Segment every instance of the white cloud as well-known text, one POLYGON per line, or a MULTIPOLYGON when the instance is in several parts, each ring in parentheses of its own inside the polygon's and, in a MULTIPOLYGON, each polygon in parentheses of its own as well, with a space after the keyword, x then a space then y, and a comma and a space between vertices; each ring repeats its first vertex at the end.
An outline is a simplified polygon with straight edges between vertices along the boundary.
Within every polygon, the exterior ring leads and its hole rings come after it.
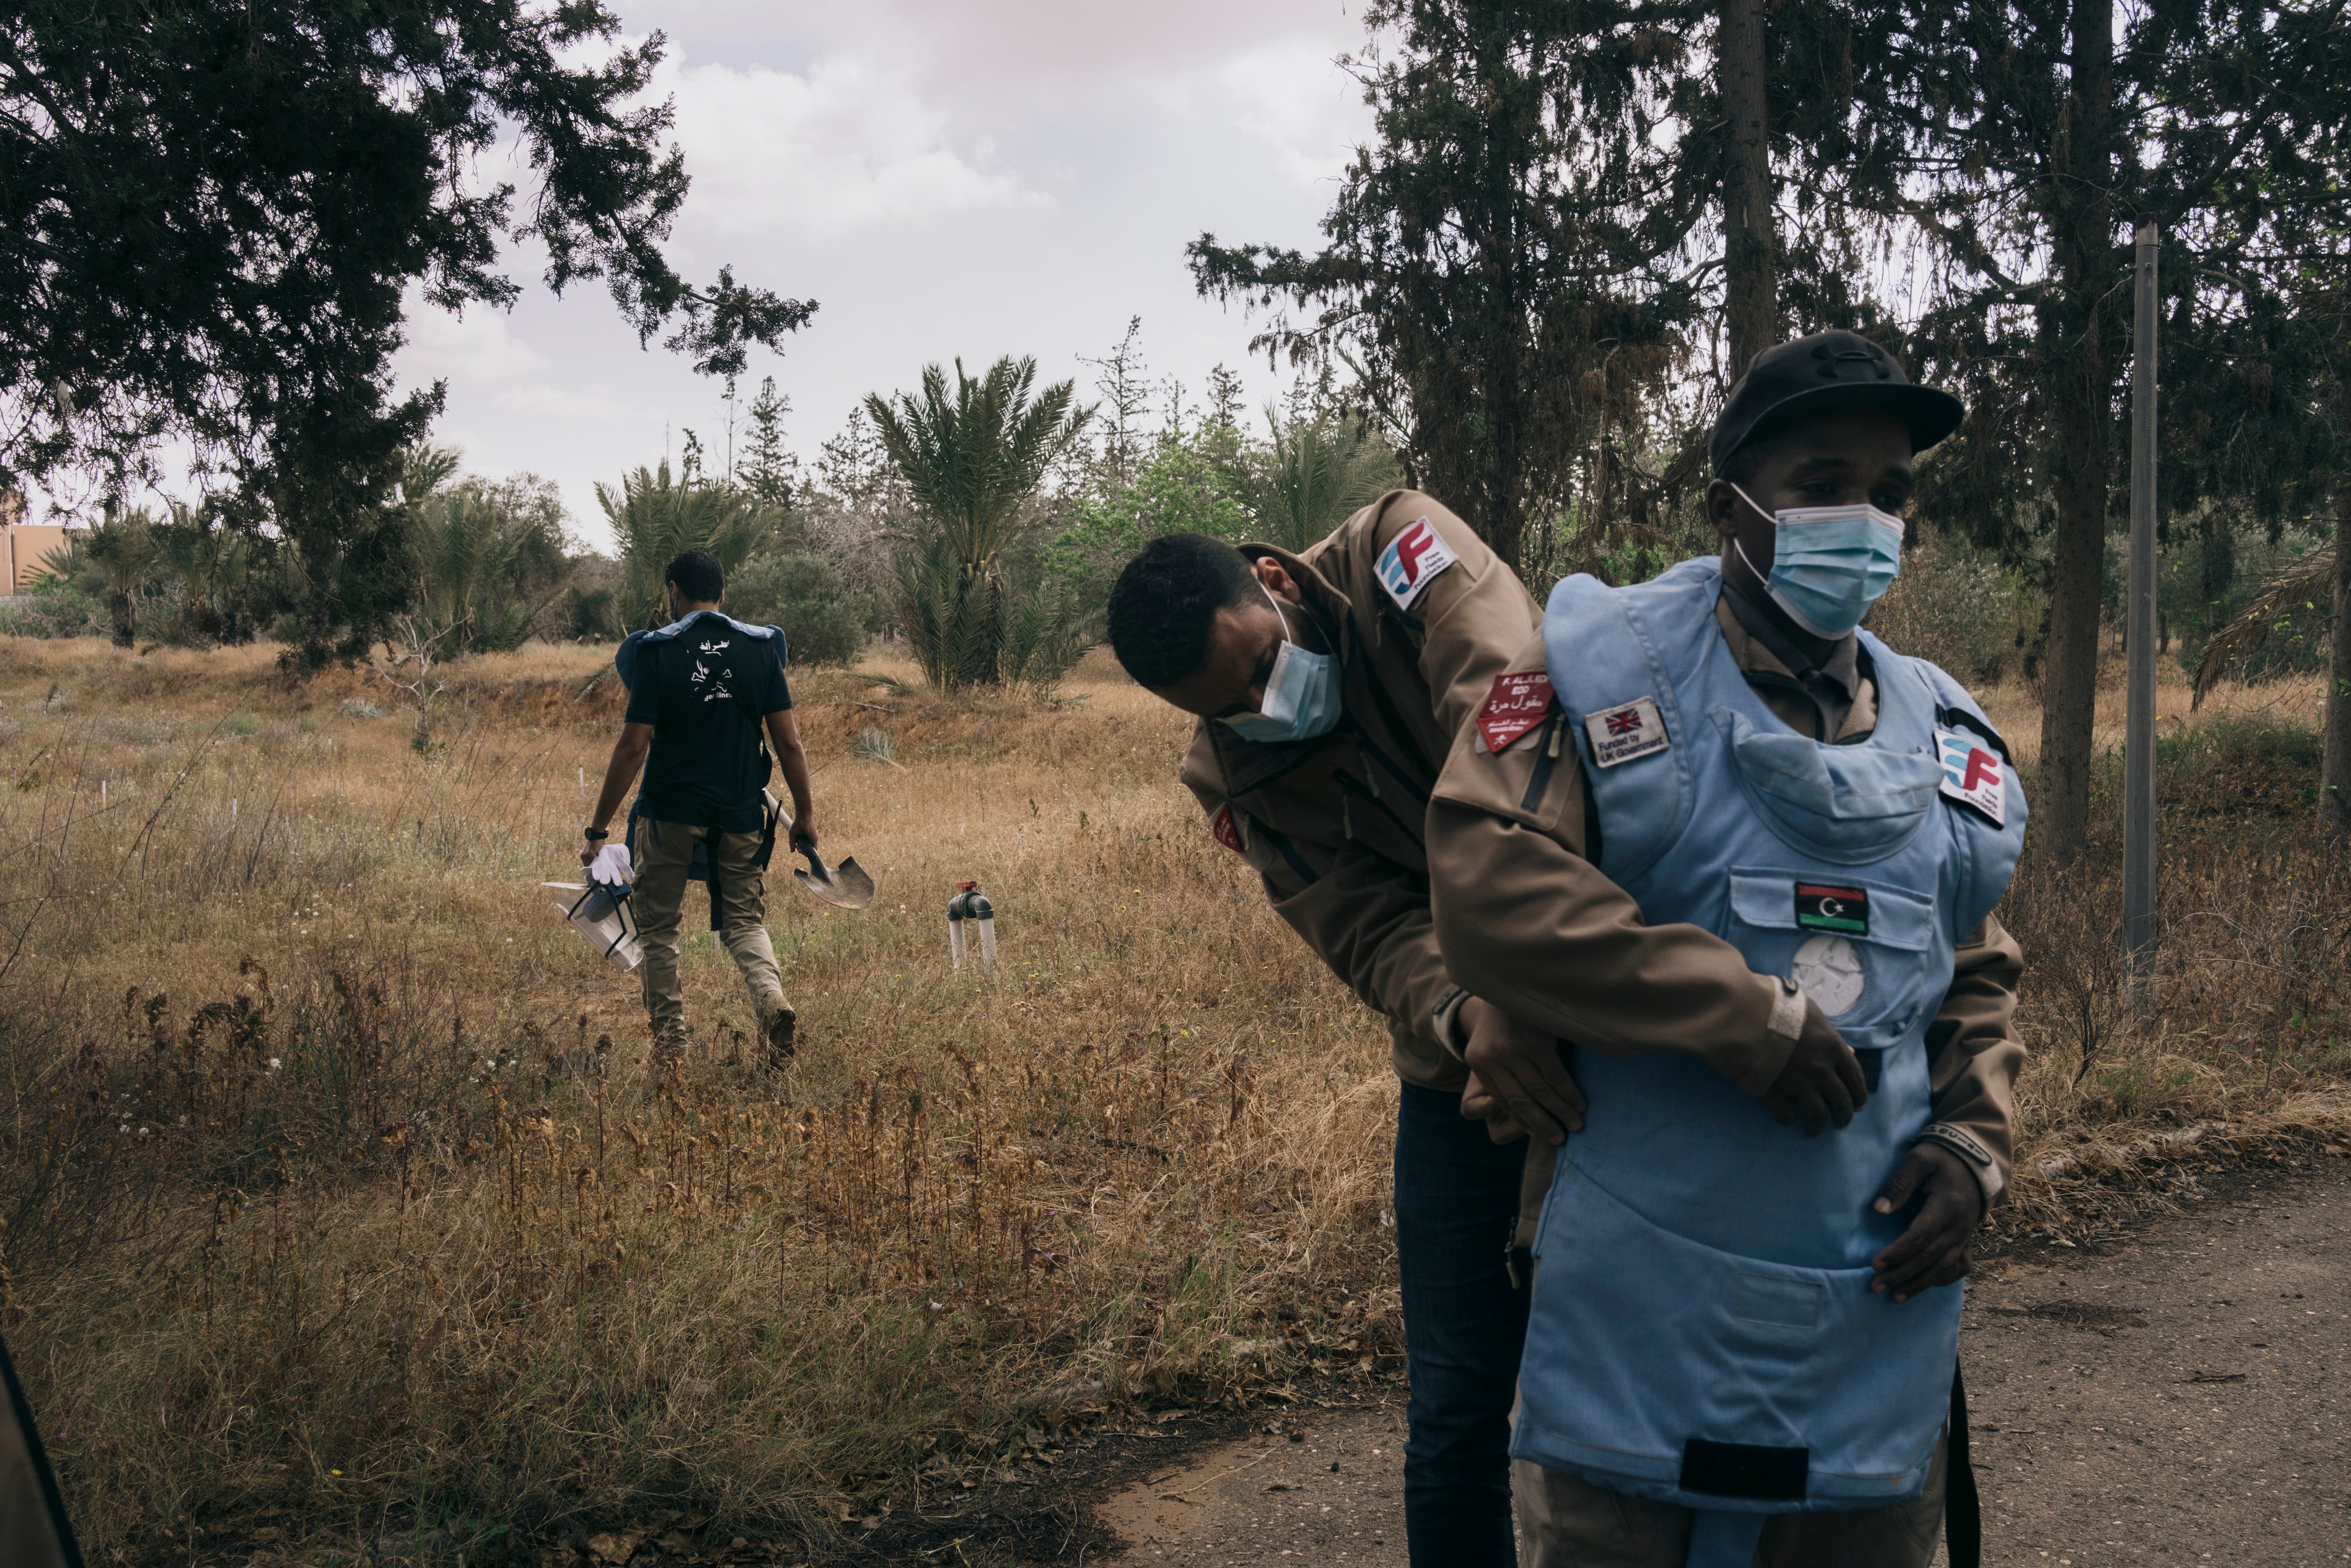
POLYGON ((675 52, 656 76, 655 92, 674 95, 677 136, 694 182, 686 214, 695 229, 716 235, 797 233, 829 238, 873 226, 981 210, 1043 204, 1047 199, 997 165, 992 144, 984 138, 959 135, 914 87, 853 57, 828 57, 800 75, 755 65, 685 64, 675 52))
POLYGON ((661 419, 662 408, 617 396, 596 387, 539 383, 510 388, 496 395, 496 405, 538 419, 603 427, 624 427, 632 423, 640 426, 661 419))
POLYGON ((420 290, 411 289, 405 303, 406 341, 394 362, 400 382, 413 387, 445 379, 454 383, 509 382, 543 374, 548 368, 546 359, 513 333, 507 314, 491 306, 475 303, 460 317, 425 304, 420 290))
MULTIPOLYGON (((861 0, 855 5, 793 8, 738 0, 618 0, 632 36, 664 30, 669 47, 650 97, 671 99, 693 187, 666 254, 684 277, 704 284, 723 262, 744 282, 823 302, 820 313, 778 354, 755 353, 744 396, 771 373, 798 407, 787 439, 808 457, 863 393, 912 385, 923 364, 1033 353, 1046 379, 1094 376, 1078 356, 1101 354, 1139 312, 1150 370, 1196 391, 1218 361, 1247 374, 1252 409, 1289 379, 1246 351, 1255 318, 1196 295, 1182 251, 1197 234, 1309 247, 1352 146, 1368 131, 1368 110, 1332 57, 1363 43, 1359 0, 1199 0, 1192 6, 1100 5, 1099 0, 861 0)), ((405 386, 446 378, 449 405, 434 438, 463 445, 473 472, 533 471, 559 481, 580 533, 610 548, 591 486, 678 449, 690 426, 716 455, 725 442, 720 388, 654 342, 643 346, 595 285, 554 300, 536 282, 545 260, 537 246, 517 245, 503 260, 525 293, 512 315, 478 307, 455 320, 411 302, 412 340, 397 365, 405 386)), ((533 172, 504 148, 484 170, 528 189, 533 172)))
POLYGON ((1332 51, 1314 39, 1294 39, 1256 50, 1228 62, 1217 74, 1218 84, 1239 104, 1237 124, 1272 148, 1284 175, 1296 184, 1310 185, 1339 177, 1353 150, 1370 131, 1370 110, 1363 101, 1361 87, 1348 75, 1332 67, 1332 51))

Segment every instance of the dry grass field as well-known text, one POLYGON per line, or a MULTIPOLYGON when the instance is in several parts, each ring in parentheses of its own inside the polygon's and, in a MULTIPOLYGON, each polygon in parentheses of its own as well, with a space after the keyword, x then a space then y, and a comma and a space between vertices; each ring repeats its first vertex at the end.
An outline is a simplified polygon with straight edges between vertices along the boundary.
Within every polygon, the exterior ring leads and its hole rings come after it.
MULTIPOLYGON (((1384 1176, 1395 1092, 1382 1030, 1284 930, 1171 779, 1185 727, 1094 655, 1049 704, 1012 695, 953 701, 831 671, 795 676, 831 851, 859 857, 882 895, 854 915, 771 887, 769 922, 801 1015, 801 1053, 788 1073, 758 1068, 745 996, 689 903, 688 988, 699 1048, 679 1070, 656 1067, 633 988, 559 920, 538 882, 577 874, 571 850, 621 706, 605 651, 543 648, 455 667, 426 750, 400 693, 364 671, 287 686, 266 650, 134 656, 89 643, 0 642, 0 1257, 7 1332, 95 1562, 315 1561, 428 1528, 478 1563, 525 1535, 683 1506, 764 1538, 822 1542, 917 1488, 958 1489, 1009 1464, 1029 1437, 1113 1405, 1237 1400, 1340 1366, 1392 1370, 1397 1343, 1384 1176), (1002 974, 949 971, 943 906, 964 876, 997 901, 1002 974)), ((2232 691, 2189 716, 2183 687, 2166 690, 2166 1005, 2144 1022, 2117 1008, 2110 843, 2082 870, 2025 878, 2009 907, 2031 956, 2026 1156, 2004 1226, 2062 1232, 2092 1226, 2251 1147, 2297 1159, 2344 1143, 2351 1072, 2351 872, 2313 827, 2314 690, 2232 691)), ((2038 716, 2022 690, 1991 693, 1991 710, 2029 758, 2038 716)))

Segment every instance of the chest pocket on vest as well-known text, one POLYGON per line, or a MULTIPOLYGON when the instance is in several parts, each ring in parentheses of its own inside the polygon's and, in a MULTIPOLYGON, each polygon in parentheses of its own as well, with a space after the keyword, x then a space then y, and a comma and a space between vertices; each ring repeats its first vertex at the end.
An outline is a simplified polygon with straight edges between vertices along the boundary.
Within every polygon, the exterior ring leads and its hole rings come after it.
POLYGON ((1856 1050, 1881 1049, 1899 1043, 1925 1009, 1939 1005, 1940 994, 1927 971, 1934 942, 1935 905, 1914 893, 1877 881, 1811 872, 1740 868, 1731 871, 1727 929, 1719 933, 1743 954, 1756 973, 1788 976, 1805 991, 1856 1050))
POLYGON ((1934 756, 1896 752, 1878 746, 1824 747, 1790 731, 1770 731, 1756 726, 1734 709, 1719 708, 1713 719, 1729 736, 1738 768, 1772 832, 1795 850, 1834 864, 1863 865, 1886 858, 1923 828, 1935 806, 1941 784, 1941 765, 1934 756))

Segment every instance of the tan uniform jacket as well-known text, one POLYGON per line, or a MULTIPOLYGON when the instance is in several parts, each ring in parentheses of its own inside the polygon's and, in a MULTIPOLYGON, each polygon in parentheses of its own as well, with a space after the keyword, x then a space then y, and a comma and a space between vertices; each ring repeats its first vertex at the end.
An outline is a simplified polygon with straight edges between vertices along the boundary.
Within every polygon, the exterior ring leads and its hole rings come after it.
POLYGON ((1395 1070, 1409 1082, 1458 1091, 1467 1070, 1433 1038, 1434 1021, 1454 993, 1431 926, 1424 817, 1430 792, 1458 730, 1540 623, 1539 609, 1517 578, 1458 517, 1425 494, 1396 490, 1357 513, 1300 557, 1268 546, 1243 546, 1245 554, 1276 559, 1299 584, 1305 605, 1336 643, 1343 672, 1343 720, 1330 735, 1294 745, 1249 744, 1217 721, 1201 721, 1179 771, 1221 837, 1259 872, 1277 912, 1358 996, 1389 1020, 1395 1070), (1391 542, 1424 519, 1457 559, 1411 591, 1408 610, 1377 579, 1376 562, 1391 542))
MULTIPOLYGON (((1474 725, 1458 736, 1428 813, 1434 921, 1447 965, 1467 991, 1563 1039, 1611 1056, 1680 1051, 1697 1054, 1750 1092, 1761 1093, 1782 1071, 1802 1021, 1776 978, 1754 974, 1733 946, 1696 925, 1646 925, 1635 902, 1587 859, 1589 799, 1575 745, 1552 721, 1493 754, 1484 750, 1474 725)), ((2011 1028, 2023 957, 1997 919, 1989 916, 1957 951, 1953 981, 1928 1036, 1936 1121, 1926 1135, 1957 1152, 1976 1173, 1989 1203, 2005 1188, 2012 1154, 2012 1087, 2024 1054, 2011 1028)), ((1740 667, 1752 674, 1789 673, 1719 606, 1717 620, 1740 667)), ((1761 685, 1757 693, 1794 730, 1816 737, 1820 720, 1807 699, 1761 685)), ((1861 678, 1837 738, 1855 742, 1875 730, 1875 685, 1861 678)), ((1513 672, 1543 670, 1545 653, 1538 632, 1508 667, 1513 672)), ((1547 1159, 1530 1156, 1530 1194, 1548 1186, 1547 1159)), ((1439 1019, 1439 1039, 1450 1038, 1450 1019, 1439 1019)))

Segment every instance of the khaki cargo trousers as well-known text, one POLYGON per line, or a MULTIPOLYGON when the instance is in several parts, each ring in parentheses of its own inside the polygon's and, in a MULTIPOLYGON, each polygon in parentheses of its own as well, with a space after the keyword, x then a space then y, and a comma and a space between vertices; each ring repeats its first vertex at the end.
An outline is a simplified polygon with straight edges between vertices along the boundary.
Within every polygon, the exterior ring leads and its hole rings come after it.
MULTIPOLYGON (((1511 1483, 1526 1568, 1684 1568, 1692 1526, 1692 1511, 1672 1504, 1614 1492, 1529 1461, 1516 1460, 1511 1483)), ((1938 1442, 1923 1494, 1917 1500, 1876 1509, 1781 1514, 1768 1519, 1751 1568, 1927 1568, 1940 1536, 1945 1498, 1946 1446, 1938 1442)))
POLYGON ((721 883, 719 938, 742 974, 761 1024, 789 1007, 770 939, 764 926, 764 873, 758 862, 761 834, 725 832, 645 819, 639 822, 634 849, 632 910, 638 922, 643 957, 639 970, 643 998, 658 1045, 674 1050, 686 1040, 685 1011, 679 969, 679 936, 694 845, 708 841, 710 860, 721 883))

